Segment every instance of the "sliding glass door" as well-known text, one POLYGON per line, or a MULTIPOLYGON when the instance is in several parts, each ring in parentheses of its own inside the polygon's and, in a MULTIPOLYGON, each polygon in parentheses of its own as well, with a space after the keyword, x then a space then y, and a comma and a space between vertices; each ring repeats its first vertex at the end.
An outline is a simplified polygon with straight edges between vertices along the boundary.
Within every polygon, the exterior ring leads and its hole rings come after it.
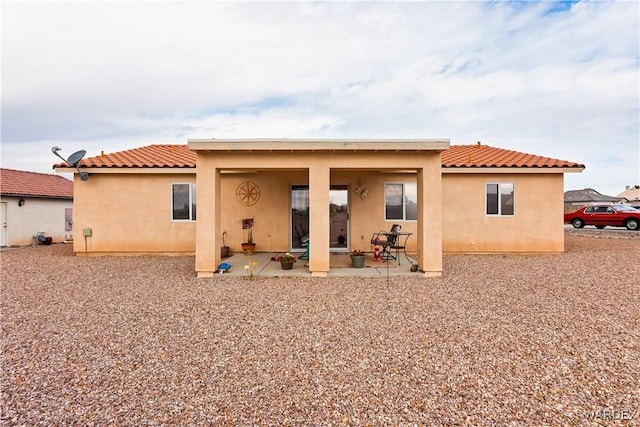
MULTIPOLYGON (((348 186, 344 185, 331 185, 330 190, 330 201, 329 205, 330 221, 329 227, 330 249, 333 251, 348 251, 348 222, 349 218, 348 201, 348 186)), ((305 249, 304 243, 309 233, 309 189, 307 185, 295 185, 291 187, 291 237, 290 248, 294 251, 301 251, 305 249)))
POLYGON ((291 237, 290 248, 293 250, 303 250, 303 243, 309 232, 309 190, 307 185, 295 185, 291 187, 291 237))
POLYGON ((349 218, 348 203, 348 187, 345 185, 332 185, 330 189, 330 236, 330 249, 337 252, 348 251, 348 222, 349 218))

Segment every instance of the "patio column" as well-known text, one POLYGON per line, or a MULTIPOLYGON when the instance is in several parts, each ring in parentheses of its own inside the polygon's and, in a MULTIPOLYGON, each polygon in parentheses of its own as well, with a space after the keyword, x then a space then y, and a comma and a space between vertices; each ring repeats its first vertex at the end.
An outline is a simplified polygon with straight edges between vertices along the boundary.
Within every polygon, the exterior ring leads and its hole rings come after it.
POLYGON ((221 178, 220 169, 209 163, 204 155, 198 155, 198 163, 196 177, 196 196, 197 204, 195 269, 198 277, 212 277, 214 272, 221 261, 220 255, 221 239, 221 191, 220 182, 221 178))
POLYGON ((418 263, 425 276, 442 276, 442 182, 440 154, 429 156, 427 167, 418 170, 417 175, 418 209, 418 263))
POLYGON ((325 277, 328 275, 330 263, 330 253, 329 230, 330 222, 329 213, 330 169, 328 165, 323 164, 309 167, 309 243, 310 247, 309 270, 314 277, 325 277))

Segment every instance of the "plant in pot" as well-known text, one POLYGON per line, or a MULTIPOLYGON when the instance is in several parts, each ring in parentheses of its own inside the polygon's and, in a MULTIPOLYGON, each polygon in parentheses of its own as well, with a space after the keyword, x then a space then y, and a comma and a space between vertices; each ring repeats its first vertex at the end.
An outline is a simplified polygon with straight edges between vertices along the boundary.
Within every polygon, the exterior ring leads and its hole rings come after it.
POLYGON ((288 252, 283 255, 279 255, 271 258, 271 261, 280 262, 281 264, 281 268, 284 270, 291 270, 293 266, 293 263, 297 262, 296 261, 296 257, 288 252))
POLYGON ((352 267, 357 268, 363 268, 364 266, 365 256, 365 252, 361 250, 354 250, 350 255, 351 259, 352 267))
POLYGON ((252 233, 252 229, 254 221, 253 218, 242 219, 243 236, 245 236, 245 241, 241 244, 244 255, 252 255, 255 251, 255 244, 253 241, 252 233))

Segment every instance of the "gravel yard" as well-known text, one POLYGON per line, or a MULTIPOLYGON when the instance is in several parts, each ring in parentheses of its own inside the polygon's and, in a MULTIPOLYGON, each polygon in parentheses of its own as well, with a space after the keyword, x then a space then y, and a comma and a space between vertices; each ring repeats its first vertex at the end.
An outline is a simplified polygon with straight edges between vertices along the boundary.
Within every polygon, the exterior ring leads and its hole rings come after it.
POLYGON ((1 425, 538 425, 640 425, 640 233, 611 234, 566 231, 566 253, 554 255, 444 255, 444 277, 425 279, 410 277, 372 278, 257 278, 251 281, 232 277, 194 278, 194 257, 74 257, 69 244, 5 251, 1 256, 2 396, 1 425))

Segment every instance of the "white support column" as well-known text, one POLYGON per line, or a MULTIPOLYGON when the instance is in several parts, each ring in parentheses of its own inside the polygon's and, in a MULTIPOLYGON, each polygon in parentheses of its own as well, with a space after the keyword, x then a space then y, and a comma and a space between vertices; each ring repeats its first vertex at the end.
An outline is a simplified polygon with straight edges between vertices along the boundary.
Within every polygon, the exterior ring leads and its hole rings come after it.
POLYGON ((419 169, 417 175, 418 209, 418 263, 425 276, 442 276, 442 261, 442 183, 440 154, 429 156, 428 162, 423 169, 419 169))
POLYGON ((196 182, 197 216, 196 231, 196 251, 195 266, 197 277, 212 277, 214 272, 221 261, 220 255, 221 239, 221 202, 220 169, 210 164, 204 167, 205 162, 204 157, 201 153, 198 157, 198 168, 196 182))
POLYGON ((329 232, 330 222, 329 213, 330 179, 330 169, 328 165, 323 164, 309 167, 309 243, 310 247, 309 270, 312 276, 319 277, 327 277, 330 266, 330 249, 329 232))

